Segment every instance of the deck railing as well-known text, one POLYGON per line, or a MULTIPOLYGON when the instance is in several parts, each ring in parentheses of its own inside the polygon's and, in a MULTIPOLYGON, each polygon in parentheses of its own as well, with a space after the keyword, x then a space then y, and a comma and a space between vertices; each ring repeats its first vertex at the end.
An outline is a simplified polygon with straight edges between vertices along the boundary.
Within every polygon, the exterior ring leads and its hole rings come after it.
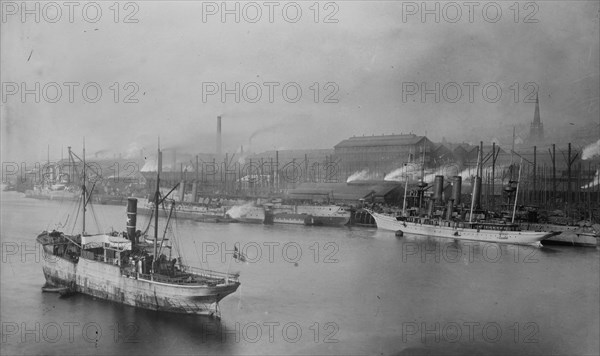
POLYGON ((153 274, 139 273, 133 268, 122 268, 122 274, 132 278, 150 280, 163 283, 183 285, 190 284, 206 284, 211 282, 206 279, 210 279, 217 280, 212 282, 213 284, 225 282, 232 283, 238 282, 239 275, 235 274, 230 274, 200 269, 186 266, 182 271, 188 274, 177 276, 167 276, 159 274, 153 274), (191 278, 190 273, 197 277, 201 277, 201 279, 195 278, 191 278), (190 269, 196 270, 191 273, 190 269), (202 270, 204 273, 197 272, 202 270))
POLYGON ((183 271, 193 274, 208 278, 223 279, 228 280, 231 282, 238 282, 239 274, 229 273, 222 272, 204 269, 196 267, 182 265, 181 267, 183 271))

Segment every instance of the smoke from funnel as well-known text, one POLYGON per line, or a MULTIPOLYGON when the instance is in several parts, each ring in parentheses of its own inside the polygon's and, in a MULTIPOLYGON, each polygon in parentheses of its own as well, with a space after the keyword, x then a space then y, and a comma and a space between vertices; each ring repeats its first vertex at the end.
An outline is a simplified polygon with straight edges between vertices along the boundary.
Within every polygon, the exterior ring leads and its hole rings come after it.
POLYGON ((600 138, 598 141, 587 146, 583 149, 581 157, 583 161, 584 160, 591 159, 596 157, 600 157, 600 138))

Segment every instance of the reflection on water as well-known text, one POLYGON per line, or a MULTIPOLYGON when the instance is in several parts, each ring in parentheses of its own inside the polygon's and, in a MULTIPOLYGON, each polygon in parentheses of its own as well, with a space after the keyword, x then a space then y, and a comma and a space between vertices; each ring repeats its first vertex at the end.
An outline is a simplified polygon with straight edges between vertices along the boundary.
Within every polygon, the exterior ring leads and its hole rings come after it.
MULTIPOLYGON (((231 354, 248 355, 265 354, 302 355, 377 354, 391 355, 434 354, 599 354, 599 251, 591 248, 511 246, 408 236, 396 238, 393 233, 363 228, 333 228, 200 223, 191 221, 178 221, 173 228, 182 236, 179 247, 185 260, 194 266, 241 273, 239 290, 221 301, 222 320, 141 310, 81 295, 63 299, 54 294, 40 293, 44 280, 34 242, 36 234, 63 219, 70 203, 26 199, 15 193, 2 193, 2 255, 1 286, 2 354, 231 354), (231 259, 235 245, 249 257, 245 264, 231 259)), ((96 212, 103 228, 125 229, 125 207, 96 206, 96 212)), ((137 223, 142 227, 146 218, 140 217, 137 223)))

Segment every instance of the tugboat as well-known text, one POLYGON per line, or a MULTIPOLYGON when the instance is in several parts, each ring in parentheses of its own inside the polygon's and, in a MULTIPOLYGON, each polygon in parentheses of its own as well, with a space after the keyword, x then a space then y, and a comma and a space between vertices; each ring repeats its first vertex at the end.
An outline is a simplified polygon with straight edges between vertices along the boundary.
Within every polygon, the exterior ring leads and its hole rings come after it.
POLYGON ((239 275, 202 269, 188 266, 182 263, 181 258, 168 258, 164 253, 171 254, 166 237, 158 237, 158 208, 165 201, 169 194, 161 197, 159 191, 161 150, 158 150, 159 164, 154 204, 156 211, 154 215, 154 237, 150 238, 151 244, 141 241, 142 233, 136 230, 136 221, 137 199, 129 197, 127 209, 127 231, 123 233, 97 234, 87 234, 85 220, 87 207, 91 200, 86 185, 85 146, 83 152, 83 179, 80 205, 82 209, 82 229, 80 234, 72 235, 56 230, 43 232, 37 236, 37 241, 44 249, 43 269, 46 281, 45 291, 56 290, 81 293, 140 308, 175 313, 206 315, 220 318, 219 301, 237 290, 240 284, 239 275))

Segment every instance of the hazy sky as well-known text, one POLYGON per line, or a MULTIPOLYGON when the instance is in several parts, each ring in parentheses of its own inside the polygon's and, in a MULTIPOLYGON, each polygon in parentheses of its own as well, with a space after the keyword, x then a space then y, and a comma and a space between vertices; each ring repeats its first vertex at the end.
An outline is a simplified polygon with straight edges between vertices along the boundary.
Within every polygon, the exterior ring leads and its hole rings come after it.
MULTIPOLYGON (((265 3, 228 2, 228 8, 240 7, 238 24, 233 13, 222 19, 221 2, 163 1, 120 3, 118 14, 112 2, 99 2, 86 6, 87 17, 81 15, 85 2, 76 2, 71 23, 68 7, 59 2, 61 18, 55 9, 39 2, 39 23, 33 14, 22 14, 21 2, 2 1, 1 43, 2 117, 2 160, 44 159, 48 143, 54 157, 60 156, 61 145, 80 149, 84 135, 89 153, 104 150, 138 153, 143 146, 153 150, 159 134, 164 145, 191 152, 214 152, 217 114, 223 115, 223 150, 232 152, 252 139, 252 149, 256 151, 278 148, 327 148, 352 135, 410 132, 427 135, 434 140, 463 140, 463 131, 505 135, 500 129, 507 123, 525 123, 532 120, 534 103, 524 102, 534 83, 538 87, 544 125, 597 123, 599 114, 599 1, 551 1, 521 2, 518 13, 512 2, 477 2, 471 13, 465 3, 426 2, 431 10, 438 6, 439 23, 433 13, 422 19, 422 2, 379 1, 323 2, 273 2, 272 23, 265 3), (240 82, 240 103, 235 103, 235 95, 206 95, 213 83, 223 83, 231 90, 240 82), (421 89, 434 90, 437 82, 441 86, 439 103, 431 93, 422 100, 421 89), (39 82, 40 103, 36 103, 34 94, 21 95, 24 88, 34 93, 39 82), (295 104, 285 101, 294 99, 296 87, 302 88, 302 95, 295 104), (247 83, 257 83, 263 96, 254 103, 256 85, 247 83), (126 95, 133 93, 138 102, 125 103, 126 95), (101 87, 102 95, 93 103, 96 88, 101 87), (466 83, 474 83, 472 101, 466 83), (338 102, 324 103, 328 93, 338 102), (502 89, 500 100, 494 102, 497 88, 502 89), (88 95, 85 99, 81 90, 88 83, 88 95), (93 24, 98 6, 103 12, 93 24), (298 8, 302 11, 298 21, 293 23, 298 8), (69 102, 69 87, 73 88, 73 102, 69 102), (273 103, 269 102, 269 88, 273 88, 273 103), (63 95, 57 99, 56 86, 60 87, 63 95), (319 88, 316 104, 314 82, 319 88), (281 91, 287 83, 287 98, 281 91), (463 96, 456 100, 458 86, 463 96), (288 18, 281 14, 285 4, 288 18), (481 94, 485 85, 489 96, 481 94)), ((27 3, 35 14, 35 2, 27 3)))

